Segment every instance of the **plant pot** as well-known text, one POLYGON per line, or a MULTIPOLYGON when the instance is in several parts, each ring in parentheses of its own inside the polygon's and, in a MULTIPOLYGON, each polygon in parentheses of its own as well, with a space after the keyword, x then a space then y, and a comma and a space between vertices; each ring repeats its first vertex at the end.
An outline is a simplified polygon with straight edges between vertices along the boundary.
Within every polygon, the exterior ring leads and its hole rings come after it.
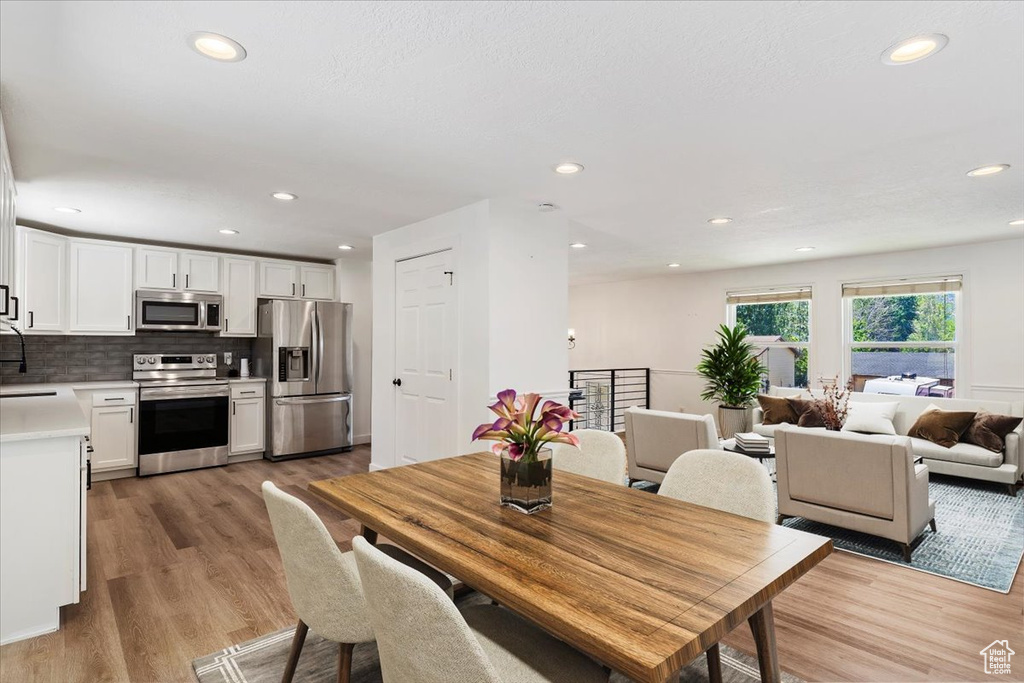
POLYGON ((736 433, 747 431, 751 412, 750 408, 719 406, 720 428, 723 439, 729 439, 734 437, 736 433))
POLYGON ((552 465, 552 452, 550 448, 544 448, 539 451, 536 460, 529 462, 523 460, 515 461, 510 458, 507 449, 501 453, 501 471, 500 475, 501 505, 528 514, 532 514, 551 507, 552 501, 551 487, 552 465))

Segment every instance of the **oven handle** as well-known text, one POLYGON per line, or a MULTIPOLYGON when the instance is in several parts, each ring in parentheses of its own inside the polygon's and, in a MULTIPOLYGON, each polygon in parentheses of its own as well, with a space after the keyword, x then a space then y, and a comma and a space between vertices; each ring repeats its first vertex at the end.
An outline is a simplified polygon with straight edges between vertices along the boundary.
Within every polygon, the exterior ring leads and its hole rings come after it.
POLYGON ((351 395, 336 395, 338 396, 318 397, 312 397, 306 398, 302 397, 277 399, 275 401, 277 405, 296 405, 346 401, 351 401, 351 395))
POLYGON ((173 399, 204 398, 217 397, 229 397, 230 393, 229 389, 185 389, 175 388, 173 389, 145 389, 140 391, 140 401, 144 402, 149 401, 173 399))

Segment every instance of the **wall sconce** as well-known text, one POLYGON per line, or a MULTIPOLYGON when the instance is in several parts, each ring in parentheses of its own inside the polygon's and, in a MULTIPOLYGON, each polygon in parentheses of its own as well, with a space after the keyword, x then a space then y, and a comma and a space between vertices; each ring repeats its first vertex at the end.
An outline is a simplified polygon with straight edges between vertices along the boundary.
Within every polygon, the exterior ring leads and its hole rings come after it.
POLYGON ((575 348, 576 337, 575 336, 575 330, 572 328, 568 328, 568 347, 570 350, 575 348))

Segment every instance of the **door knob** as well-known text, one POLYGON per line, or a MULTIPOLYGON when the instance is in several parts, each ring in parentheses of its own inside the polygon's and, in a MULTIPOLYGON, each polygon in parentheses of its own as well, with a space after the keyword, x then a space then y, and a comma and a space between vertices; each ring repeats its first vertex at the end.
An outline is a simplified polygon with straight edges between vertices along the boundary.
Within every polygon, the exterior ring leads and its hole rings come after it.
POLYGON ((400 387, 401 387, 402 383, 402 382, 401 378, 397 378, 393 380, 393 385, 400 387))

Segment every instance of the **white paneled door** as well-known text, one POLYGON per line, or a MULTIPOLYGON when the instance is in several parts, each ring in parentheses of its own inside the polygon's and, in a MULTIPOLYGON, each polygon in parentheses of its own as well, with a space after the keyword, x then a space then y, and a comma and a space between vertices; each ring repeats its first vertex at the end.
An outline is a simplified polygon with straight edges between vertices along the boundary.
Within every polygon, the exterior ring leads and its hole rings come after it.
POLYGON ((452 251, 444 251, 396 263, 396 324, 395 328, 396 374, 395 447, 397 465, 431 460, 455 454, 457 421, 455 385, 453 371, 457 350, 455 328, 455 286, 452 274, 452 251))

